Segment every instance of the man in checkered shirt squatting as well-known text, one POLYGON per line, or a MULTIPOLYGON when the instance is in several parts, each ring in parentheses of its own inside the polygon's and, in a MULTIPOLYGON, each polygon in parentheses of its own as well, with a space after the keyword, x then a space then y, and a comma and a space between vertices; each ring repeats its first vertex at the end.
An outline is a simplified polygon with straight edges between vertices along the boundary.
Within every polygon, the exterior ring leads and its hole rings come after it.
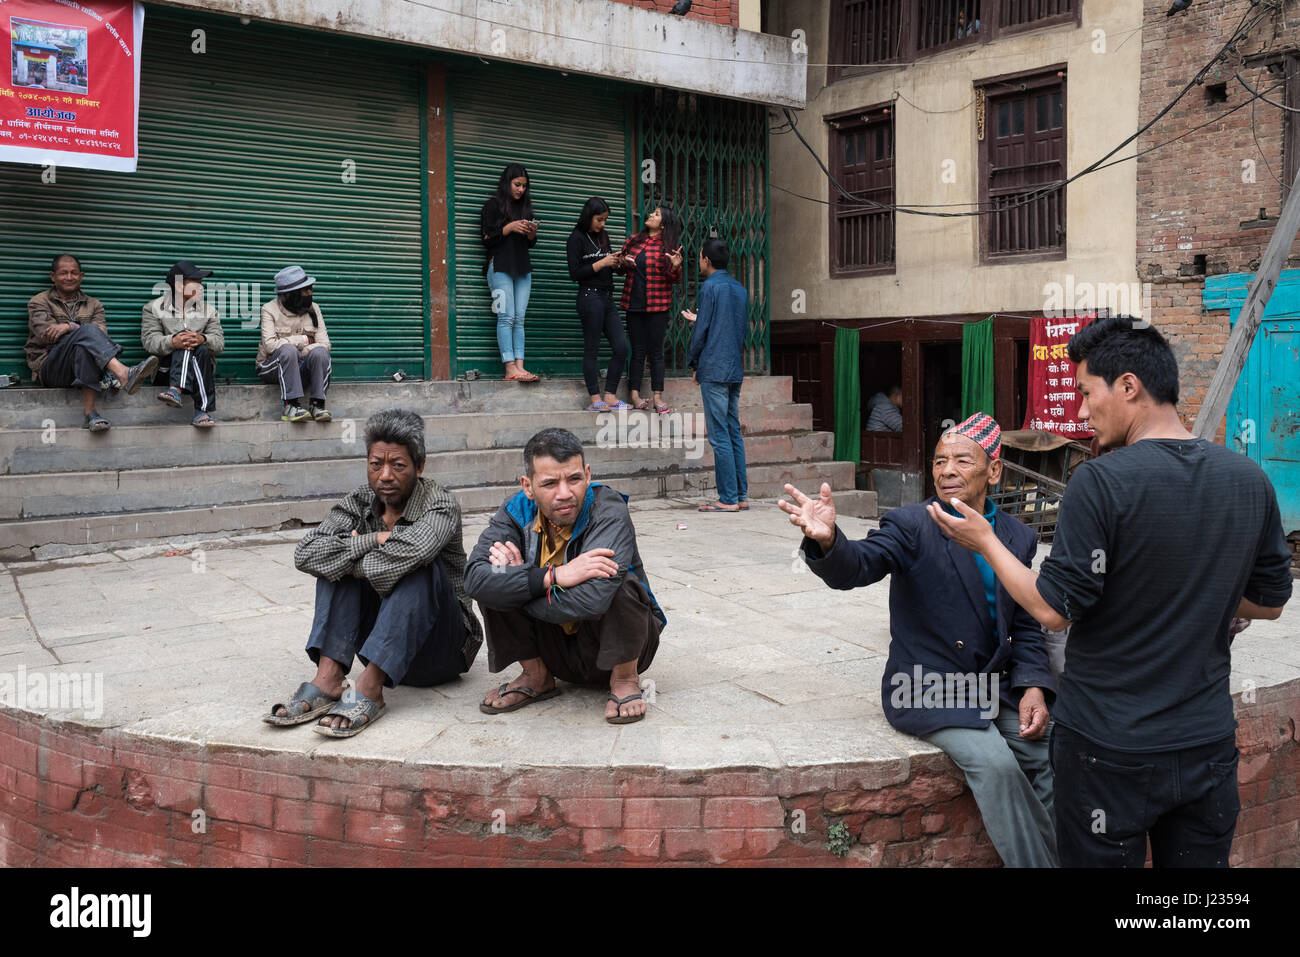
POLYGON ((469 669, 484 638, 463 586, 466 562, 459 505, 451 492, 432 478, 422 476, 426 458, 423 422, 416 413, 392 408, 373 415, 365 425, 368 483, 343 498, 319 525, 301 539, 295 551, 295 567, 317 577, 315 614, 306 652, 317 667, 316 677, 302 684, 286 704, 276 704, 262 720, 277 726, 301 724, 324 714, 314 730, 329 737, 352 737, 384 714, 383 688, 401 684, 425 687, 451 680, 469 669), (355 656, 365 666, 353 687, 344 687, 355 656))

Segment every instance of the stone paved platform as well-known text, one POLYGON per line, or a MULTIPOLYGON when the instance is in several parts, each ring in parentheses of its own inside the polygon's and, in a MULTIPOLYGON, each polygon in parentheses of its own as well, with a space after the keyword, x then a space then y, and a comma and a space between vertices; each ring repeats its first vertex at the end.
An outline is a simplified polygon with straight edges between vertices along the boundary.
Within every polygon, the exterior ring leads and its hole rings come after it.
MULTIPOLYGON (((0 569, 0 674, 31 671, 103 674, 103 714, 49 711, 47 717, 157 740, 260 751, 482 768, 622 767, 698 770, 741 767, 790 768, 882 761, 935 753, 926 743, 891 730, 881 715, 879 685, 888 644, 887 580, 852 592, 832 592, 804 568, 794 553, 800 537, 770 500, 741 515, 699 514, 691 502, 634 503, 639 544, 654 589, 670 620, 649 673, 654 696, 645 722, 619 728, 602 721, 602 694, 568 685, 560 697, 507 716, 483 716, 475 705, 497 679, 487 671, 485 649, 465 677, 434 689, 392 688, 385 719, 352 740, 325 740, 304 726, 282 730, 260 723, 261 712, 314 673, 302 650, 311 621, 314 580, 292 568, 294 532, 182 545, 177 555, 162 545, 39 563, 12 563, 0 569)), ((1293 601, 1279 622, 1256 622, 1234 644, 1232 690, 1283 684, 1300 677, 1300 602, 1293 601)), ((844 517, 840 525, 850 537, 861 537, 875 522, 844 517)), ((486 523, 487 516, 469 516, 464 531, 468 550, 486 523)))

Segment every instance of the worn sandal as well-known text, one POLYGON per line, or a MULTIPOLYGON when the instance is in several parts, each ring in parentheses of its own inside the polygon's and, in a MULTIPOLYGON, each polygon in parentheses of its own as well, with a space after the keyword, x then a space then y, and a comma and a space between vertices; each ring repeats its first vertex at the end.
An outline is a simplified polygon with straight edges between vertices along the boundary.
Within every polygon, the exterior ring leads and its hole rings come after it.
POLYGON ((182 405, 181 395, 179 391, 176 387, 170 387, 158 394, 157 399, 162 402, 174 408, 180 408, 182 405))
POLYGON ((195 415, 191 424, 198 428, 210 428, 216 425, 215 421, 208 413, 204 412, 195 415))
POLYGON ((560 694, 560 690, 557 686, 541 693, 526 686, 520 686, 513 688, 508 688, 508 683, 503 683, 497 690, 498 695, 518 693, 524 696, 521 700, 514 704, 502 707, 489 706, 485 701, 479 703, 479 710, 486 714, 496 714, 507 713, 537 702, 549 699, 560 694))
POLYGON ((95 433, 106 431, 111 427, 109 421, 97 412, 86 414, 85 421, 85 426, 90 432, 95 433))
MULTIPOLYGON (((645 717, 645 711, 640 714, 627 716, 619 715, 604 718, 609 723, 618 725, 638 722, 645 717)), ((607 699, 614 702, 620 711, 622 706, 631 701, 640 700, 644 697, 640 692, 634 693, 623 698, 619 698, 611 692, 607 695, 607 699)))
POLYGON ((349 723, 347 727, 340 728, 328 727, 318 722, 312 729, 327 737, 346 738, 354 736, 378 720, 387 708, 385 704, 375 702, 359 692, 352 690, 351 700, 342 699, 328 710, 322 719, 333 716, 338 716, 348 719, 349 723))
POLYGON ((672 411, 669 405, 662 403, 656 404, 654 409, 656 413, 663 415, 672 411))
POLYGON ((329 709, 341 699, 331 696, 310 682, 303 682, 287 703, 278 703, 272 706, 270 714, 263 716, 262 721, 277 726, 287 726, 300 724, 311 720, 329 709), (287 714, 277 716, 276 711, 283 706, 287 714))

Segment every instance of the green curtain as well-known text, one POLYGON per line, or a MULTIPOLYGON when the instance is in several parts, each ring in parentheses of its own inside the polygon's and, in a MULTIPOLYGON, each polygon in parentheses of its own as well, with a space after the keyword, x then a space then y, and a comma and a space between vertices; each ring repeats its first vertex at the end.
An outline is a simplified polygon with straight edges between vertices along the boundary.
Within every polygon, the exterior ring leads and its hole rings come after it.
POLYGON ((859 329, 837 328, 834 347, 834 410, 835 436, 834 457, 836 461, 850 461, 856 464, 860 461, 861 427, 859 329))
POLYGON ((985 320, 965 325, 963 329, 962 348, 962 420, 977 412, 983 412, 994 417, 994 394, 993 317, 989 315, 985 320))

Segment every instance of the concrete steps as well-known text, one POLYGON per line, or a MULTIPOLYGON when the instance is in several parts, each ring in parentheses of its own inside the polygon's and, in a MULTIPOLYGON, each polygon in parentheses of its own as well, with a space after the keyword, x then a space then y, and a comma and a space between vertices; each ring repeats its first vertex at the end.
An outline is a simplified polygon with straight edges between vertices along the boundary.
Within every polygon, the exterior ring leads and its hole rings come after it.
MULTIPOLYGON (((712 496, 713 464, 697 389, 687 380, 671 380, 665 393, 675 410, 666 417, 643 413, 598 416, 581 410, 589 400, 578 381, 552 380, 532 385, 483 380, 473 382, 339 383, 330 390, 334 423, 281 423, 274 392, 259 386, 228 386, 219 393, 218 427, 201 431, 188 426, 189 410, 171 410, 153 400, 153 390, 103 404, 114 429, 95 436, 80 427, 80 405, 71 391, 29 389, 0 391, 0 560, 46 558, 159 539, 182 540, 225 533, 293 527, 319 521, 340 496, 364 483, 364 418, 394 405, 418 411, 424 417, 429 455, 426 470, 455 491, 465 513, 495 509, 518 484, 524 441, 545 426, 571 429, 584 441, 594 476, 634 498, 712 496)), ((833 462, 833 435, 811 430, 811 407, 791 402, 789 377, 754 377, 744 384, 741 413, 752 502, 778 498, 786 481, 807 487, 829 480, 843 513, 875 517, 875 494, 853 490, 853 464, 833 462)))

